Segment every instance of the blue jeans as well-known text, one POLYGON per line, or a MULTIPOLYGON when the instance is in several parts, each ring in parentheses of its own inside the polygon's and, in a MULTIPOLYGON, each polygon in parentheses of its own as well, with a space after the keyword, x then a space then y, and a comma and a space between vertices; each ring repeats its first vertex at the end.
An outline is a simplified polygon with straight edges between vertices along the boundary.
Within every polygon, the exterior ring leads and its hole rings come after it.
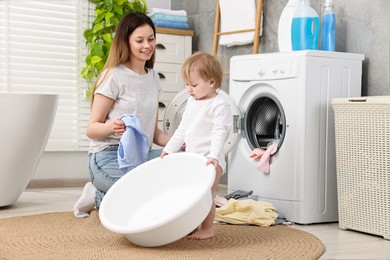
MULTIPOLYGON (((111 186, 119 179, 126 174, 119 167, 117 156, 118 145, 112 145, 100 152, 89 155, 89 171, 90 179, 93 184, 97 189, 95 198, 95 202, 96 208, 99 208, 102 200, 104 196, 111 186)), ((148 160, 150 160, 159 157, 163 149, 149 151, 148 160)), ((129 171, 136 167, 128 170, 129 171)))

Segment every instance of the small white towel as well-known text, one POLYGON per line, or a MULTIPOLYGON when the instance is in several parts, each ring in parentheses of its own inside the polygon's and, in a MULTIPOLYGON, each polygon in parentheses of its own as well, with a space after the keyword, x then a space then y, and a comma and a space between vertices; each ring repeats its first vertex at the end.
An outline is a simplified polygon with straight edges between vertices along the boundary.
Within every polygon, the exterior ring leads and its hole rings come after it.
MULTIPOLYGON (((236 31, 237 30, 254 29, 256 20, 256 9, 255 0, 242 0, 238 1, 228 0, 220 0, 219 2, 221 15, 220 32, 236 31)), ((232 46, 233 45, 244 45, 252 43, 254 39, 254 31, 252 32, 248 32, 232 34, 222 35, 219 38, 219 44, 222 45, 232 46)))
POLYGON ((187 12, 184 10, 174 10, 158 8, 150 8, 148 11, 148 15, 151 16, 158 13, 161 14, 171 15, 182 16, 187 16, 187 12))

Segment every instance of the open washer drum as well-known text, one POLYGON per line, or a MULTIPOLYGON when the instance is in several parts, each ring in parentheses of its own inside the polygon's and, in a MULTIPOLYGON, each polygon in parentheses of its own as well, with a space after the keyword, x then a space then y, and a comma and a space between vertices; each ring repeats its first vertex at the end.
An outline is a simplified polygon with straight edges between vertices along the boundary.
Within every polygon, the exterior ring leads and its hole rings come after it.
MULTIPOLYGON (((228 102, 233 116, 233 126, 224 147, 224 153, 228 154, 236 144, 240 133, 248 140, 248 144, 252 149, 259 148, 266 150, 273 142, 278 143, 278 151, 281 146, 284 139, 286 128, 286 121, 283 109, 279 101, 274 96, 267 94, 261 95, 255 98, 253 102, 249 106, 247 111, 240 111, 228 94, 219 88, 218 93, 224 96, 228 102)), ((170 102, 165 111, 163 122, 163 132, 172 136, 180 123, 189 95, 186 90, 184 90, 176 95, 174 99, 170 102)))

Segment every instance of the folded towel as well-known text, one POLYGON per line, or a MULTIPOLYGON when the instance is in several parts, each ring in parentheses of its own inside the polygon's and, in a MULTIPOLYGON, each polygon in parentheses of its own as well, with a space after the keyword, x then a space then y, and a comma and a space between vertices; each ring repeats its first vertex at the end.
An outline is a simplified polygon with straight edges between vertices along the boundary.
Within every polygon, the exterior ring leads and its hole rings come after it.
MULTIPOLYGON (((221 19, 220 32, 236 31, 237 30, 254 29, 255 27, 256 16, 255 11, 256 9, 255 0, 241 0, 239 4, 239 8, 237 8, 237 1, 227 0, 219 0, 220 7, 221 19)), ((243 45, 252 43, 254 39, 254 30, 253 32, 249 32, 221 35, 219 38, 219 44, 222 45, 232 46, 233 45, 243 45)))
POLYGON ((176 29, 189 29, 189 25, 186 23, 180 22, 162 21, 153 21, 154 25, 157 27, 175 28, 176 29))
POLYGON ((155 14, 156 13, 160 13, 170 15, 187 16, 187 12, 184 10, 174 10, 158 8, 150 8, 148 11, 148 15, 151 16, 155 14))
POLYGON ((147 161, 149 149, 148 143, 148 139, 143 131, 140 123, 138 118, 134 115, 125 114, 120 119, 126 124, 126 129, 121 138, 119 144, 118 153, 117 151, 119 168, 124 172, 126 172, 139 165, 147 161))
POLYGON ((150 18, 154 21, 165 21, 178 22, 182 22, 187 23, 188 21, 188 20, 187 16, 171 15, 164 14, 160 13, 156 13, 150 16, 150 18))

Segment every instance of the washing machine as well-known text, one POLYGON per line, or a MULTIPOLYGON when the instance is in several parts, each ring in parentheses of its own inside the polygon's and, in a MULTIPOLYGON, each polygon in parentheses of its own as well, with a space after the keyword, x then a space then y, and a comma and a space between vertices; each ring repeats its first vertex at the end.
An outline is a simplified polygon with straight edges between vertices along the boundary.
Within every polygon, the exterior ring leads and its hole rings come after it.
POLYGON ((334 125, 334 118, 330 99, 338 97, 354 97, 361 96, 362 63, 365 55, 348 53, 317 51, 297 51, 293 52, 235 56, 230 60, 229 95, 238 108, 240 115, 234 131, 239 133, 237 142, 228 155, 228 190, 232 192, 238 190, 253 191, 253 195, 259 200, 271 202, 276 209, 290 221, 303 224, 338 221, 337 202, 336 169, 334 125), (273 143, 277 143, 278 150, 269 159, 269 172, 261 172, 256 167, 259 161, 250 157, 254 148, 266 149, 273 143))
MULTIPOLYGON (((330 103, 333 97, 356 97, 361 95, 362 62, 365 55, 348 53, 315 51, 296 51, 292 52, 233 56, 230 61, 229 94, 222 90, 218 92, 228 100, 233 117, 233 128, 223 149, 228 156, 227 178, 228 192, 233 192, 238 190, 253 191, 252 198, 259 200, 271 202, 278 212, 282 214, 290 221, 305 224, 337 221, 337 197, 333 113, 330 103), (258 159, 249 158, 255 148, 267 149, 273 143, 277 143, 277 150, 269 159, 269 172, 262 172, 257 169, 258 159)), ((187 91, 181 91, 166 108, 163 121, 163 131, 169 135, 173 134, 180 122, 188 96, 187 91)))

